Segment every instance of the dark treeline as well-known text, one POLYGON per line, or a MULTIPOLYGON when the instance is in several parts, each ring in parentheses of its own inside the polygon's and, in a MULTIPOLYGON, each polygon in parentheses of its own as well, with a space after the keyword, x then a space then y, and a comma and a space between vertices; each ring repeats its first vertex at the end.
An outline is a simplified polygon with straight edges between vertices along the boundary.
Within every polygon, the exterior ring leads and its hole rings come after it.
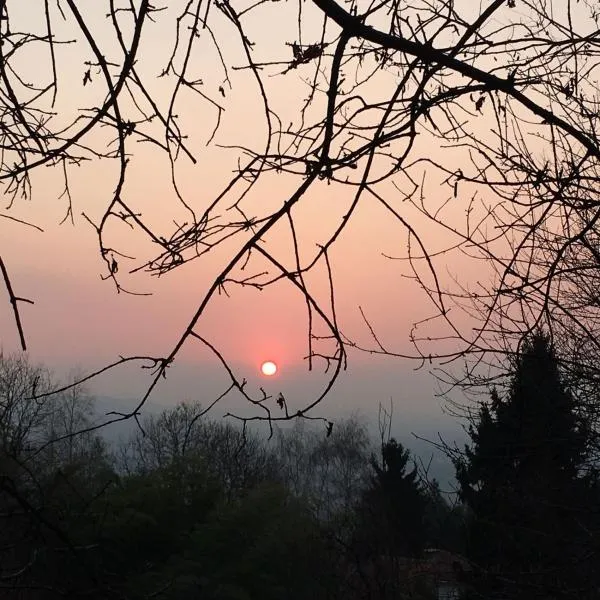
POLYGON ((529 338, 514 361, 510 380, 503 392, 495 390, 471 420, 469 445, 463 450, 451 449, 459 486, 453 503, 396 439, 382 434, 381 443, 373 443, 359 419, 338 420, 330 432, 318 422, 300 420, 288 429, 275 430, 274 439, 242 430, 229 422, 203 417, 200 404, 185 403, 148 419, 124 443, 109 446, 97 430, 72 436, 93 423, 93 402, 80 387, 33 402, 30 398, 51 388, 50 376, 21 357, 0 358, 0 595, 7 598, 141 598, 232 600, 258 599, 527 598, 597 598, 598 480, 594 457, 594 428, 563 381, 551 345, 544 336, 529 338))
POLYGON ((469 598, 512 599, 590 599, 600 597, 599 545, 600 541, 600 488, 598 478, 598 441, 594 414, 598 399, 588 393, 580 395, 577 380, 561 375, 560 363, 550 340, 545 335, 537 334, 524 340, 521 349, 512 360, 511 375, 502 394, 492 389, 489 401, 482 404, 469 429, 470 445, 454 456, 461 499, 468 511, 465 532, 467 553, 474 566, 469 578, 470 588, 464 595, 469 598))

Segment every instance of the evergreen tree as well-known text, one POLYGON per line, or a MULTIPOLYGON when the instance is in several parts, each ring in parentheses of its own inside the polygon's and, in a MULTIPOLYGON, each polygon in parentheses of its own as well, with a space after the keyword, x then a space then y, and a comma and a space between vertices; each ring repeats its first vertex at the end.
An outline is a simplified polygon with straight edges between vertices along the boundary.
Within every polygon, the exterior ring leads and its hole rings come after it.
MULTIPOLYGON (((411 567, 422 554, 425 542, 425 513, 427 500, 409 451, 394 439, 382 444, 380 458, 372 457, 370 462, 371 474, 356 514, 356 527, 352 548, 354 555, 353 561, 360 576, 357 582, 359 597, 385 600, 408 596, 422 598, 421 579, 411 576, 411 567)), ((427 588, 425 596, 430 597, 431 590, 427 588)))
POLYGON ((589 430, 579 416, 574 399, 562 382, 557 359, 549 339, 545 335, 537 334, 524 341, 522 350, 516 358, 508 392, 504 398, 493 390, 489 404, 482 405, 477 418, 469 429, 471 444, 456 464, 461 496, 472 512, 468 541, 468 554, 487 574, 479 582, 487 598, 552 597, 582 597, 588 553, 584 538, 587 505, 591 498, 591 479, 581 471, 586 460, 589 430))
POLYGON ((426 534, 426 544, 429 549, 439 549, 460 554, 464 553, 463 539, 464 521, 463 506, 459 503, 452 503, 445 497, 437 480, 433 479, 425 488, 426 502, 424 516, 424 526, 426 534))
POLYGON ((369 487, 365 492, 361 508, 366 528, 370 533, 371 543, 377 548, 376 553, 407 557, 415 557, 421 554, 425 540, 424 529, 424 521, 426 502, 425 494, 420 484, 416 467, 412 462, 410 452, 393 438, 382 446, 381 460, 371 459, 372 474, 369 487))

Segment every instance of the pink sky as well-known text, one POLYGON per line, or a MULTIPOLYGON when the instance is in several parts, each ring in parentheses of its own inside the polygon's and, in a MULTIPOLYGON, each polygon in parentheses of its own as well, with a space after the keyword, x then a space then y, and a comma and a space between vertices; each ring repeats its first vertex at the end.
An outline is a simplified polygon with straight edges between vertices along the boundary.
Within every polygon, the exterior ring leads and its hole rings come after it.
MULTIPOLYGON (((20 305, 30 356, 63 373, 75 366, 87 371, 102 367, 122 355, 167 355, 183 330, 218 270, 237 247, 232 243, 157 280, 144 274, 129 276, 126 262, 120 263, 123 286, 154 295, 145 297, 117 294, 111 282, 100 280, 105 272, 94 231, 81 216, 82 210, 96 222, 111 198, 117 175, 115 164, 94 161, 69 170, 76 226, 58 224, 66 210, 60 172, 44 168, 33 175, 33 199, 17 201, 9 214, 43 227, 43 233, 0 218, 0 248, 16 294, 35 300, 35 306, 20 305)), ((385 259, 382 254, 405 255, 406 231, 366 194, 354 219, 331 253, 335 276, 338 317, 343 331, 358 341, 373 346, 358 310, 361 305, 387 348, 404 354, 413 352, 408 336, 414 322, 432 315, 434 310, 416 284, 405 277, 409 265, 385 259)), ((214 297, 196 329, 214 343, 251 386, 269 385, 269 393, 282 391, 300 405, 324 383, 321 363, 312 374, 307 371, 306 310, 302 297, 286 282, 262 291, 232 288, 232 297, 214 297), (262 360, 275 360, 281 368, 277 377, 266 382, 257 372, 262 360)), ((374 415, 380 402, 396 401, 396 417, 404 423, 443 419, 433 377, 412 371, 416 364, 353 352, 350 356, 349 369, 320 412, 327 415, 355 409, 374 415)), ((240 153, 205 145, 214 124, 215 110, 187 94, 181 95, 181 125, 190 133, 189 146, 199 160, 196 167, 182 157, 175 170, 185 201, 200 213, 230 178, 240 153)), ((163 236, 173 231, 172 220, 186 220, 186 212, 174 198, 166 156, 139 144, 130 166, 123 196, 163 236)), ((216 142, 261 147, 265 124, 255 86, 246 71, 233 72, 234 90, 221 99, 214 93, 220 80, 213 51, 198 59, 207 91, 227 107, 216 142)), ((197 341, 189 340, 174 367, 172 376, 152 397, 170 402, 190 397, 209 401, 227 382, 213 357, 197 341)), ((315 252, 348 208, 351 197, 348 188, 319 182, 303 200, 295 214, 306 257, 315 252)), ((79 59, 72 46, 58 50, 64 74, 74 89, 61 90, 59 105, 66 111, 99 101, 104 93, 99 76, 85 90, 81 84, 85 51, 79 59)), ((311 72, 303 67, 281 79, 268 80, 275 105, 292 119, 308 88, 300 80, 311 72)), ((258 214, 265 214, 285 201, 299 180, 269 175, 247 201, 258 214)), ((126 370, 105 377, 95 385, 99 394, 130 397, 142 394, 147 381, 139 370, 126 370)), ((141 259, 151 257, 153 249, 142 236, 118 224, 109 230, 111 244, 141 259)), ((148 75, 148 85, 162 93, 157 60, 166 54, 159 43, 160 31, 153 31, 143 50, 140 70, 148 75)), ((5 353, 18 350, 18 337, 4 288, 0 286, 0 343, 5 353)), ((434 250, 450 242, 442 230, 435 231, 406 203, 396 205, 434 250)), ((294 19, 259 49, 267 56, 274 51, 290 53, 284 42, 294 38, 294 19)), ((285 262, 291 257, 289 230, 274 230, 268 243, 285 262)), ((438 260, 439 271, 474 275, 476 267, 445 257, 438 260)), ((313 280, 315 293, 323 300, 329 295, 321 271, 313 280)), ((423 140, 416 150, 430 156, 443 151, 423 140)), ((425 182, 434 202, 440 190, 437 178, 425 182)), ((222 48, 227 61, 240 49, 227 41, 222 48)), ((48 65, 31 65, 32 76, 48 65)), ((463 208, 456 210, 456 219, 463 219, 463 208)), ((433 323, 431 334, 441 333, 433 323)))

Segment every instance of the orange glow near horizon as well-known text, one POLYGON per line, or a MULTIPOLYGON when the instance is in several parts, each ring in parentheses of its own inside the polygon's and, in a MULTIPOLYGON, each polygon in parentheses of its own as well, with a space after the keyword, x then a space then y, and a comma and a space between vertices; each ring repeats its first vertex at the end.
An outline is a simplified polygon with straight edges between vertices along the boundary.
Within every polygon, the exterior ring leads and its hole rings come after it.
POLYGON ((277 364, 272 361, 264 361, 261 366, 261 371, 263 375, 269 377, 273 376, 277 373, 278 369, 277 364))

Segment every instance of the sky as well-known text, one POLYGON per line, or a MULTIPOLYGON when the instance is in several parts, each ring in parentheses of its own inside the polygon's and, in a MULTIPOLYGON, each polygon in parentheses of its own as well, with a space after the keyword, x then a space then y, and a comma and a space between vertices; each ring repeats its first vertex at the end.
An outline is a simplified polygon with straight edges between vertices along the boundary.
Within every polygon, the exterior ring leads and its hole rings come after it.
MULTIPOLYGON (((169 353, 188 323, 211 282, 239 246, 235 239, 159 278, 127 271, 152 257, 157 248, 140 232, 114 222, 107 229, 107 243, 137 260, 120 259, 119 279, 125 288, 148 295, 119 294, 106 275, 95 231, 83 215, 97 223, 110 201, 119 175, 114 160, 91 160, 68 168, 74 223, 61 223, 67 209, 62 168, 41 168, 32 174, 32 197, 10 203, 5 195, 0 212, 36 224, 42 231, 0 218, 0 249, 16 293, 36 303, 19 305, 31 360, 48 365, 62 379, 74 368, 85 374, 125 356, 163 356, 169 353)), ((243 51, 231 27, 213 7, 213 32, 219 43, 220 56, 207 32, 203 31, 191 56, 190 77, 203 78, 203 93, 224 108, 219 130, 208 147, 217 114, 214 104, 183 89, 177 106, 178 120, 196 164, 181 156, 174 166, 178 187, 184 201, 200 213, 227 184, 244 152, 226 146, 261 148, 265 138, 265 120, 259 89, 249 69, 241 69, 243 51), (227 65, 231 86, 224 79, 221 57, 227 65)), ((413 354, 409 336, 415 322, 426 321, 436 310, 411 275, 409 263, 386 256, 407 256, 407 232, 382 207, 365 195, 350 224, 331 250, 337 317, 344 333, 362 346, 377 347, 361 315, 361 308, 385 347, 396 354, 413 354)), ((245 378, 254 393, 262 386, 269 395, 283 393, 291 406, 302 407, 326 385, 325 365, 319 361, 308 371, 306 305, 291 283, 284 281, 259 291, 248 287, 229 288, 231 295, 215 295, 196 329, 222 352, 239 379, 245 378), (274 360, 280 368, 276 376, 268 380, 258 371, 263 360, 274 360)), ((350 350, 347 370, 314 414, 330 419, 359 412, 375 423, 379 404, 394 404, 394 431, 406 441, 412 432, 425 437, 462 438, 460 422, 445 412, 432 364, 350 350)), ((168 236, 190 216, 173 191, 169 161, 163 152, 147 144, 133 144, 122 196, 158 234, 168 236)), ((182 400, 197 400, 207 404, 229 385, 220 363, 198 340, 189 340, 150 399, 157 406, 171 406, 182 400)), ((314 254, 346 213, 353 198, 348 187, 318 181, 294 211, 303 260, 314 254)), ((98 69, 91 68, 92 81, 84 87, 82 81, 92 55, 83 41, 56 48, 61 81, 56 110, 58 123, 75 118, 81 108, 100 104, 106 93, 98 69)), ((166 110, 173 79, 159 77, 174 39, 173 16, 180 3, 169 3, 169 8, 145 28, 136 69, 166 110)), ((247 23, 257 60, 292 59, 288 43, 297 39, 295 8, 279 8, 276 29, 259 10, 247 23)), ((281 77, 270 77, 286 65, 272 69, 263 79, 274 109, 287 120, 297 122, 300 107, 308 93, 312 67, 306 64, 281 77)), ((121 407, 133 407, 149 385, 148 371, 134 367, 114 369, 91 383, 91 391, 121 407)), ((270 173, 243 202, 256 215, 268 214, 288 198, 300 179, 270 173)), ((491 278, 478 262, 457 253, 438 257, 435 262, 445 284, 459 274, 465 284, 491 278)), ((433 253, 453 243, 447 230, 433 229, 411 204, 398 201, 397 207, 433 253)), ((120 52, 106 19, 104 3, 96 3, 83 13, 109 60, 120 52)), ((415 154, 458 168, 465 156, 422 135, 416 143, 415 154)), ((4 352, 18 351, 19 342, 5 289, 0 285, 0 344, 4 352)), ((43 27, 43 1, 27 5, 11 2, 14 26, 43 27)), ((48 56, 35 49, 16 58, 17 64, 30 79, 48 76, 48 56)), ((293 256, 289 227, 275 227, 266 243, 287 265, 293 256)), ((428 171, 420 192, 428 204, 442 206, 450 193, 440 186, 441 177, 428 171)), ((461 194, 445 213, 448 224, 463 222, 469 190, 461 188, 461 194)), ((303 34, 305 42, 318 39, 319 14, 308 9, 303 34)), ((326 302, 329 292, 322 265, 310 281, 317 297, 326 302)), ((367 90, 375 96, 388 97, 394 78, 376 77, 367 90)), ((224 401, 214 413, 247 410, 243 399, 235 396, 224 401)), ((78 32, 54 12, 57 35, 70 40, 78 32)), ((447 333, 437 319, 423 324, 423 336, 442 337, 447 333)), ((110 138, 108 130, 99 130, 85 140, 88 145, 102 147, 110 138)), ((316 94, 312 115, 323 109, 325 94, 316 94)), ((398 178, 398 192, 409 192, 409 181, 398 178)), ((451 341, 438 341, 436 350, 455 349, 451 341)), ((468 318, 458 315, 457 322, 468 328, 468 318)), ((137 114, 131 105, 126 106, 129 115, 137 114)), ((223 208, 221 219, 232 218, 223 208)), ((262 269, 259 260, 249 268, 262 269)))

